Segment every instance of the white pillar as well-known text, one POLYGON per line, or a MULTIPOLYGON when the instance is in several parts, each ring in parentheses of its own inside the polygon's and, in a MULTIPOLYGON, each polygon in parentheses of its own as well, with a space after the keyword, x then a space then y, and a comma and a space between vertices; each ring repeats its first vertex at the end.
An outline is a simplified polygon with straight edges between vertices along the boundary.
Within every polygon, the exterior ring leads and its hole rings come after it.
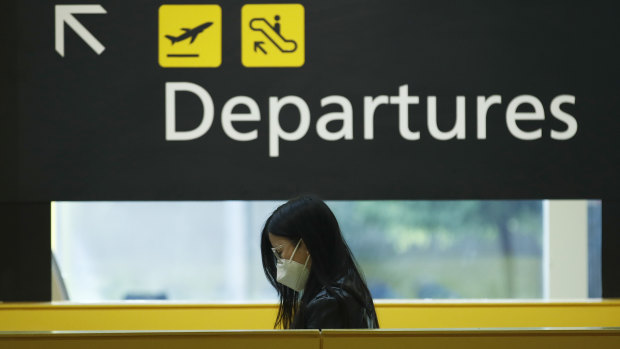
POLYGON ((226 248, 225 258, 222 262, 226 267, 227 274, 226 279, 228 294, 227 299, 237 301, 246 301, 248 292, 247 285, 248 247, 249 241, 247 241, 246 235, 247 225, 247 207, 248 203, 243 201, 225 201, 224 208, 225 215, 224 220, 225 228, 223 232, 226 235, 224 239, 226 248))
POLYGON ((587 200, 545 200, 544 205, 543 260, 543 285, 544 299, 583 299, 588 297, 588 251, 587 200))

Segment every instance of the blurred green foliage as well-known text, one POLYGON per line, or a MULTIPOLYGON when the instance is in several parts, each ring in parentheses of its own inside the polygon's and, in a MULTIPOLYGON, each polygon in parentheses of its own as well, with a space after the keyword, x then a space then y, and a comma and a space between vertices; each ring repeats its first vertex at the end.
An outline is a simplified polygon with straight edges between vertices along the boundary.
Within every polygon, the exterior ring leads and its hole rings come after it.
POLYGON ((542 298, 542 201, 522 200, 480 200, 436 201, 333 201, 328 203, 338 218, 341 228, 367 279, 371 292, 377 298, 542 298))

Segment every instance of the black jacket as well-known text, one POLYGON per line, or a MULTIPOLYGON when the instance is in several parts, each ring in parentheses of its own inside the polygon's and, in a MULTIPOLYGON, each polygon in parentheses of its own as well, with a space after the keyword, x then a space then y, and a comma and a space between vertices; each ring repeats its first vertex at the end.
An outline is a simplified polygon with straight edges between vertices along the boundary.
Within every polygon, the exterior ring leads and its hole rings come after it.
POLYGON ((300 310, 298 318, 294 327, 296 328, 317 329, 329 329, 356 328, 360 329, 369 328, 378 328, 375 310, 371 299, 364 301, 361 291, 349 284, 340 283, 330 287, 324 287, 300 310))

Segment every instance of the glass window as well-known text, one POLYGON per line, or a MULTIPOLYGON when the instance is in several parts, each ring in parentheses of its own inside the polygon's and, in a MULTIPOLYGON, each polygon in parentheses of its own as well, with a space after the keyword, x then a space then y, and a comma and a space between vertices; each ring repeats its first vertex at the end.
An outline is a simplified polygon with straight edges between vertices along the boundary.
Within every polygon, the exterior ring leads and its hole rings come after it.
MULTIPOLYGON (((140 299, 211 302, 271 302, 276 300, 276 294, 266 280, 262 268, 259 248, 260 234, 265 220, 282 201, 159 202, 54 202, 53 207, 53 248, 70 300, 84 302, 113 301, 140 299)), ((339 220, 344 235, 359 263, 374 297, 390 299, 541 298, 543 294, 543 217, 542 200, 459 200, 455 201, 327 201, 339 220)), ((589 249, 590 267, 599 270, 598 291, 592 291, 597 282, 590 280, 590 297, 600 296, 600 201, 589 204, 589 241, 595 241, 589 249)))
POLYGON ((541 201, 371 201, 334 203, 333 209, 341 219, 342 229, 366 275, 369 285, 375 298, 540 298, 542 294, 542 208, 541 201))

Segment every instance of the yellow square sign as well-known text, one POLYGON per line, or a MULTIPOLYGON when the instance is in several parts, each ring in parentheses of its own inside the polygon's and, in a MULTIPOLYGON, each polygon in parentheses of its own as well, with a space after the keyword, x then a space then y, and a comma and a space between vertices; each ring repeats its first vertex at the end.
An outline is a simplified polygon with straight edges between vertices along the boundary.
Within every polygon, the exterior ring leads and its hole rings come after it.
POLYGON ((242 7, 241 16, 242 28, 241 32, 242 40, 242 64, 246 67, 298 67, 303 66, 305 59, 305 31, 304 8, 301 4, 247 4, 242 7))
POLYGON ((159 64, 163 67, 219 67, 222 59, 222 12, 219 5, 162 5, 159 9, 159 64))

